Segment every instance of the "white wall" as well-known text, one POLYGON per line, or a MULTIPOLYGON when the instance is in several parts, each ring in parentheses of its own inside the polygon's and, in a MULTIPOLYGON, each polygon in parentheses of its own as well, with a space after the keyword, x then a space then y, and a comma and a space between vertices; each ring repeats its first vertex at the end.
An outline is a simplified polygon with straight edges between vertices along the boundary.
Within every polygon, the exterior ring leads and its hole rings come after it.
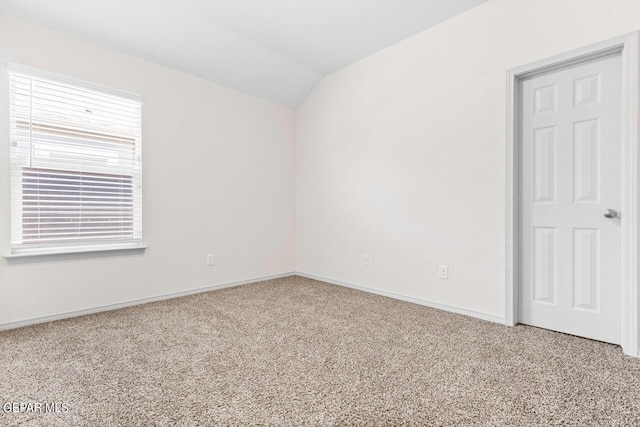
POLYGON ((143 94, 144 208, 144 236, 150 248, 142 255, 77 258, 12 264, 0 257, 0 324, 200 287, 298 270, 307 273, 495 316, 504 316, 505 140, 505 70, 640 28, 640 2, 631 0, 492 0, 326 77, 296 112, 179 72, 0 14, 0 202, 0 254, 9 252, 8 115, 6 61, 16 62, 143 94), (437 265, 442 263, 450 266, 450 280, 437 280, 437 265), (217 267, 205 266, 205 253, 216 253, 217 267), (370 255, 370 267, 362 267, 362 254, 370 255))
POLYGON ((297 111, 296 163, 297 271, 500 317, 504 317, 505 165, 505 137, 506 71, 511 68, 632 31, 640 29, 640 3, 636 0, 492 0, 337 72, 324 79, 297 111), (449 281, 437 279, 438 264, 449 264, 449 281), (362 267, 362 254, 370 255, 370 267, 362 267))
POLYGON ((143 234, 149 249, 142 255, 78 258, 13 264, 0 257, 0 325, 22 320, 211 285, 295 271, 294 234, 294 111, 158 65, 104 48, 9 16, 0 15, 0 255, 8 254, 10 238, 9 202, 8 79, 5 64, 10 61, 141 94, 143 98, 143 234), (206 253, 216 253, 216 267, 206 267, 206 253))

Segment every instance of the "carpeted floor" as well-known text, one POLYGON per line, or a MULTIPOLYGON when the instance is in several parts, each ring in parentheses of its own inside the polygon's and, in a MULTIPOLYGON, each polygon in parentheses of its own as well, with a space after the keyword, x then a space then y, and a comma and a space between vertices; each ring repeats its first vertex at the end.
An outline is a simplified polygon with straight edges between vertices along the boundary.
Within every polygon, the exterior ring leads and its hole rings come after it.
POLYGON ((0 425, 57 425, 61 426, 214 425, 567 425, 640 425, 640 360, 623 356, 620 347, 525 326, 512 328, 298 277, 291 277, 8 331, 0 332, 0 402, 55 402, 68 404, 68 412, 44 414, 0 412, 0 425))

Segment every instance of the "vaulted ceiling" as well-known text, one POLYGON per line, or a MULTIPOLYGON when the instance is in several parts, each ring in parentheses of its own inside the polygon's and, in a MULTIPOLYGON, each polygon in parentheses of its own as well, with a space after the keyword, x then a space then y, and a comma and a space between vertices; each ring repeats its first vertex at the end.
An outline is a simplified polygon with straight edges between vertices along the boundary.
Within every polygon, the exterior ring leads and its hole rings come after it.
POLYGON ((125 52, 291 107, 299 105, 324 76, 479 4, 487 0, 112 0, 104 1, 70 0, 0 0, 0 12, 7 13, 125 52))

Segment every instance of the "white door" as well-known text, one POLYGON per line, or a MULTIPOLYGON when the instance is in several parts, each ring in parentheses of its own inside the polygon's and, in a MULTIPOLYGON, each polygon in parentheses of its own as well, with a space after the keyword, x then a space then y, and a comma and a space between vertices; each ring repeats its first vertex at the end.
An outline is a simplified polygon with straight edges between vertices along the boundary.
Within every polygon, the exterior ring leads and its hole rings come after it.
POLYGON ((520 299, 519 322, 527 324, 617 344, 621 341, 621 214, 622 187, 621 160, 621 57, 617 54, 533 77, 520 83, 520 137, 521 167, 520 210, 521 214, 520 241, 520 299))

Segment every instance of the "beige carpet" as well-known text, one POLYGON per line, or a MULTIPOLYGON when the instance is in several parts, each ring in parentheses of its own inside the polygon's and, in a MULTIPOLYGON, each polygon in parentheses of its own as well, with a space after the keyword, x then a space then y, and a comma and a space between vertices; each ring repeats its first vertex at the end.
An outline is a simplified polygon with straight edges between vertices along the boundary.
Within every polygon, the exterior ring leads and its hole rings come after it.
POLYGON ((623 356, 619 347, 525 326, 512 328, 297 277, 291 277, 0 333, 0 402, 67 402, 69 412, 54 414, 17 414, 0 412, 0 425, 119 426, 156 425, 449 425, 640 425, 640 360, 623 356))

